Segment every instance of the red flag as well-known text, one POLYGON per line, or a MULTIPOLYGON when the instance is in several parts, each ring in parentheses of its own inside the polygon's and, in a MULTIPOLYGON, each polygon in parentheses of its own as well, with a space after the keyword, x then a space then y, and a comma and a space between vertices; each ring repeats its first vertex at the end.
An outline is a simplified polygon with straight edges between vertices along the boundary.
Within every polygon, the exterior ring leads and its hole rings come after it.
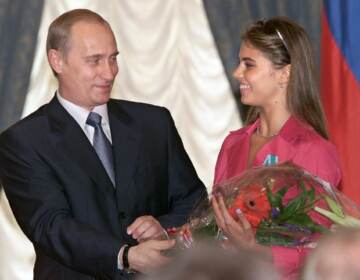
POLYGON ((321 91, 331 139, 334 142, 338 149, 342 166, 343 177, 341 188, 344 193, 360 204, 360 81, 360 10, 360 1, 356 0, 324 0, 322 19, 321 73, 321 91))

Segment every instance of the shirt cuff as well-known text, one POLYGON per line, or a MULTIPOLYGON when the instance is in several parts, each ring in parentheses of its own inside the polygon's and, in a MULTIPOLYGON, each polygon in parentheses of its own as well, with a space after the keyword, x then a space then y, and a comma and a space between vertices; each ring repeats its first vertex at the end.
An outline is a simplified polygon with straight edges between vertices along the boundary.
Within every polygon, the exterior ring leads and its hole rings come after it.
POLYGON ((118 254, 117 265, 117 266, 119 270, 123 270, 124 268, 122 260, 124 258, 122 258, 125 247, 129 245, 123 245, 120 250, 118 254))

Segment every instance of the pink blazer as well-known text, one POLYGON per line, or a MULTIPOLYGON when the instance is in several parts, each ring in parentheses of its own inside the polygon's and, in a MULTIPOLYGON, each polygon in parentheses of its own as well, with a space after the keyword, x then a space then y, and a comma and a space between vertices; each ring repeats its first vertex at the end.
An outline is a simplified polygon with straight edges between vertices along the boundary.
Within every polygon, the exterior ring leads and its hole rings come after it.
MULTIPOLYGON (((290 117, 284 125, 277 136, 263 146, 256 155, 253 162, 253 166, 267 165, 284 162, 289 160, 302 167, 310 173, 328 182, 334 187, 338 185, 341 179, 341 173, 339 159, 335 146, 321 136, 311 127, 301 122, 294 117, 290 117)), ((240 174, 247 169, 247 165, 250 145, 250 137, 256 130, 259 125, 259 119, 251 125, 230 133, 224 141, 219 154, 216 165, 214 183, 216 184, 240 174)), ((301 248, 272 247, 274 264, 283 276, 283 279, 296 279, 300 267, 305 256, 309 249, 301 248)))

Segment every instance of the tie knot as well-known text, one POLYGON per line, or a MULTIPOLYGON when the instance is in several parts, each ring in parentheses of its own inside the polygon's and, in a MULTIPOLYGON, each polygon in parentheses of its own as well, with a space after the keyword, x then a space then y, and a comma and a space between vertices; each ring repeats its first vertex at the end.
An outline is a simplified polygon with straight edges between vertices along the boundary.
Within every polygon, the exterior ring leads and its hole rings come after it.
POLYGON ((87 119, 86 124, 87 124, 94 127, 100 126, 101 124, 102 116, 97 113, 94 112, 90 112, 87 119))

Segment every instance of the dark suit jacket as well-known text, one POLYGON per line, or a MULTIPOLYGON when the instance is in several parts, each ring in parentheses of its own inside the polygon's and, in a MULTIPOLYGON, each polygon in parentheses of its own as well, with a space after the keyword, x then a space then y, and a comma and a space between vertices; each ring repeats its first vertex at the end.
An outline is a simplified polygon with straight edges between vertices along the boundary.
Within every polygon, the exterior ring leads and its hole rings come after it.
POLYGON ((144 215, 151 215, 157 218, 164 228, 183 224, 195 203, 206 195, 205 188, 197 176, 192 164, 186 153, 169 112, 163 108, 145 104, 115 100, 109 100, 108 111, 114 152, 116 180, 116 190, 113 186, 95 151, 80 127, 55 98, 50 102, 0 135, 0 178, 15 216, 22 229, 34 245, 36 253, 34 272, 34 279, 121 279, 127 275, 117 269, 117 254, 124 243, 136 243, 126 233, 126 227, 138 217, 144 215))

